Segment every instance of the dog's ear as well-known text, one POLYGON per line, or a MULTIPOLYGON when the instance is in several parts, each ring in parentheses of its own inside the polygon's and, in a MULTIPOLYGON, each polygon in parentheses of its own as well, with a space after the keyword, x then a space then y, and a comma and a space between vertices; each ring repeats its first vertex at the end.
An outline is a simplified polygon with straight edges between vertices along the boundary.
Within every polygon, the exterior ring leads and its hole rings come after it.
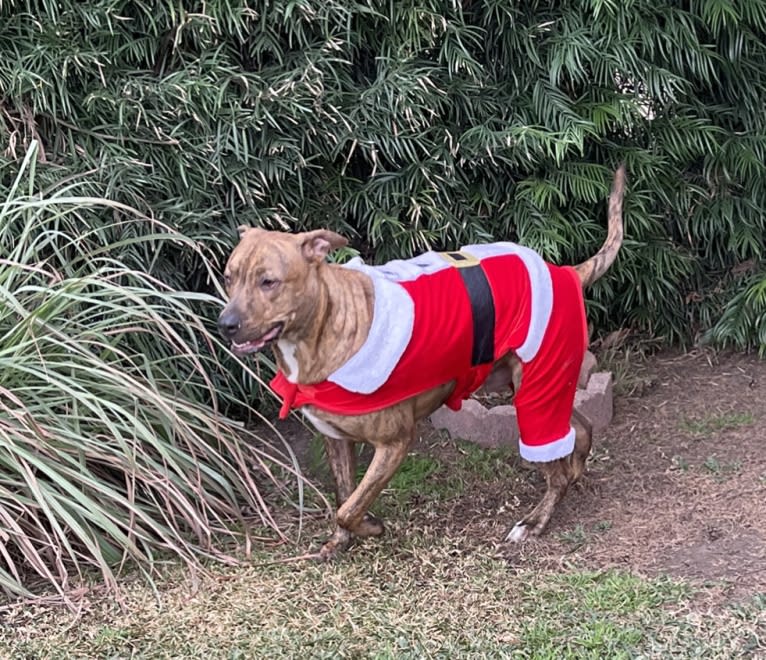
POLYGON ((303 233, 299 235, 301 251, 303 255, 308 261, 319 262, 323 261, 330 251, 343 247, 348 243, 347 239, 334 232, 323 229, 303 233))
POLYGON ((243 238, 247 231, 248 231, 253 228, 252 227, 248 225, 239 225, 237 229, 240 240, 243 238))

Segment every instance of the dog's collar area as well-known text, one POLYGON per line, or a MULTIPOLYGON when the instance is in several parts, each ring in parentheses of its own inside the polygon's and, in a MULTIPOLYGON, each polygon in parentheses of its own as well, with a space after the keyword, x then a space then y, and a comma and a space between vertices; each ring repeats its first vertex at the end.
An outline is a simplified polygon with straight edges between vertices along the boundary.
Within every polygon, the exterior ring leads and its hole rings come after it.
POLYGON ((274 388, 276 382, 281 385, 281 395, 283 399, 279 414, 279 418, 283 420, 289 416, 290 410, 294 407, 294 403, 299 389, 299 385, 288 380, 281 371, 279 371, 271 383, 271 387, 274 388))
POLYGON ((367 339, 357 352, 343 365, 328 377, 328 380, 350 391, 365 394, 372 393, 382 386, 396 367, 410 340, 414 323, 414 304, 407 291, 395 281, 383 276, 378 268, 365 265, 359 260, 346 266, 366 273, 372 281, 374 293, 373 316, 367 339))

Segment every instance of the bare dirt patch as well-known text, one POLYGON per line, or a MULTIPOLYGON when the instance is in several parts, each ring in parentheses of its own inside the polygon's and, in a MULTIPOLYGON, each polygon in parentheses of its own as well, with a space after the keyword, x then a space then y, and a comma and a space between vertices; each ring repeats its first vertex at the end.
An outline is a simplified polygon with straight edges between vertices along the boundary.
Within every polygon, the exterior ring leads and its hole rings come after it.
POLYGON ((568 520, 574 506, 589 517, 595 515, 611 524, 591 545, 588 559, 601 565, 628 567, 650 573, 664 573, 706 581, 721 581, 739 593, 766 592, 766 363, 753 356, 697 354, 654 358, 646 368, 643 381, 650 384, 638 393, 618 398, 615 420, 602 439, 598 439, 585 492, 567 502, 562 514, 568 520))
MULTIPOLYGON (((753 356, 696 354, 656 356, 634 373, 634 393, 617 397, 614 421, 604 434, 596 438, 587 476, 562 503, 546 536, 520 547, 506 548, 503 552, 511 563, 528 565, 573 562, 592 568, 616 567, 650 575, 667 574, 707 584, 717 582, 731 598, 766 591, 766 363, 753 356)), ((517 492, 523 509, 533 504, 543 484, 532 474, 517 492)))

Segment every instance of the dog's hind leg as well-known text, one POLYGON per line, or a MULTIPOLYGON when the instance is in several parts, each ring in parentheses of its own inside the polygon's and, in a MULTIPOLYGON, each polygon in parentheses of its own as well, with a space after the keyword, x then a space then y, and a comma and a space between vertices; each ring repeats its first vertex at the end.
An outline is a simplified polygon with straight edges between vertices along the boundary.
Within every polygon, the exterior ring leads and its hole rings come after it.
POLYGON ((586 462, 590 454, 592 443, 592 425, 577 409, 573 410, 571 422, 575 432, 575 446, 573 452, 570 457, 572 470, 572 482, 576 481, 580 478, 584 471, 586 462))
POLYGON ((573 483, 582 475, 591 446, 592 439, 591 424, 581 415, 574 410, 572 420, 572 425, 575 430, 575 448, 570 456, 549 462, 538 464, 545 477, 547 488, 543 497, 535 508, 512 528, 506 538, 507 541, 518 542, 524 541, 530 534, 537 536, 541 534, 545 529, 557 504, 563 499, 569 487, 573 483))
POLYGON ((336 517, 336 529, 333 535, 323 546, 320 552, 320 557, 325 560, 330 559, 338 552, 347 548, 353 537, 377 536, 383 533, 384 528, 381 522, 368 513, 368 509, 387 484, 407 454, 414 438, 412 431, 409 435, 395 441, 375 446, 375 454, 364 476, 356 488, 339 508, 336 517))
POLYGON ((533 510, 515 525, 506 537, 506 541, 519 542, 524 541, 530 534, 538 535, 543 532, 549 521, 555 507, 564 496, 572 479, 572 472, 569 457, 539 464, 539 468, 543 473, 546 479, 547 489, 542 499, 533 510))

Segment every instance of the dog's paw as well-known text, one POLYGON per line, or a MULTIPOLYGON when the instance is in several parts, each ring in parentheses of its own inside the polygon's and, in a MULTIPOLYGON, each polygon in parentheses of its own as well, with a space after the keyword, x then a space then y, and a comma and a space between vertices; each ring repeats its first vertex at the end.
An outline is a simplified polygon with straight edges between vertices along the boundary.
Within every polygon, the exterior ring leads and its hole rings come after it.
POLYGON ((523 521, 519 521, 511 530, 506 537, 506 542, 520 543, 526 540, 530 533, 529 526, 523 521))
POLYGON ((317 559, 322 562, 327 562, 332 560, 349 547, 352 541, 352 535, 347 531, 341 528, 337 528, 334 533, 323 545, 318 554, 317 559))
POLYGON ((322 547, 318 553, 317 552, 315 558, 318 563, 325 563, 330 562, 335 559, 340 551, 334 544, 327 542, 322 547))

